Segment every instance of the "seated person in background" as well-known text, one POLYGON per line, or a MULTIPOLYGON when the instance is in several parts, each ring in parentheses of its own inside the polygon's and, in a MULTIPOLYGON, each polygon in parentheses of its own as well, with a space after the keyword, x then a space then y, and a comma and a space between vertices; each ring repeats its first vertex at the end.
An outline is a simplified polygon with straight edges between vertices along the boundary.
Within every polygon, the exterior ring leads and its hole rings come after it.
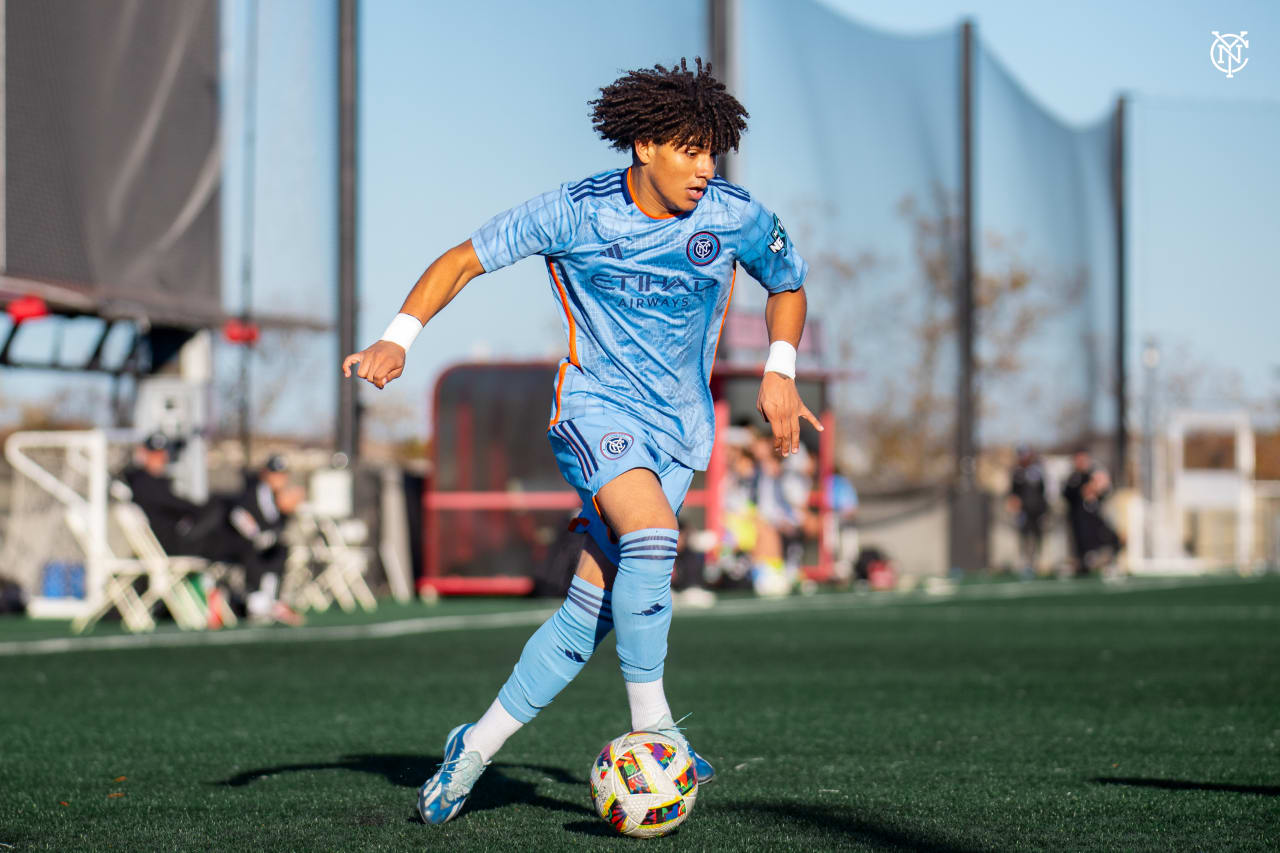
POLYGON ((132 493, 132 501, 142 509, 161 546, 171 555, 207 556, 210 540, 215 538, 221 523, 219 507, 197 504, 175 493, 172 481, 167 472, 173 443, 166 435, 157 432, 149 435, 135 448, 134 461, 120 474, 132 493))
POLYGON ((302 502, 304 494, 302 489, 289 483, 287 465, 282 456, 271 455, 257 474, 246 475, 245 489, 234 500, 227 519, 239 537, 234 544, 236 559, 244 568, 247 594, 245 609, 249 616, 261 619, 273 619, 290 624, 300 624, 302 617, 276 598, 289 550, 280 539, 289 518, 302 502))

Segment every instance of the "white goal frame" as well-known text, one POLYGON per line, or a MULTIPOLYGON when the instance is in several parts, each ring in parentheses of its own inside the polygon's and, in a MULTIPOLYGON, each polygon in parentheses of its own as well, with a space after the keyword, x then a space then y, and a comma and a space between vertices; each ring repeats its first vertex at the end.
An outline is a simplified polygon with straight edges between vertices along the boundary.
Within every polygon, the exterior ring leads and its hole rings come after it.
POLYGON ((106 576, 105 563, 110 553, 108 539, 109 434, 102 430, 73 431, 23 431, 12 434, 4 444, 4 458, 14 470, 10 506, 0 559, 8 572, 13 574, 29 595, 27 609, 30 616, 73 619, 92 612, 103 603, 106 576), (39 595, 40 573, 49 557, 54 542, 74 542, 84 562, 85 598, 46 598, 39 595), (26 489, 38 489, 51 499, 34 512, 15 503, 26 489), (62 470, 52 470, 35 457, 36 451, 54 451, 62 470), (80 535, 74 535, 67 516, 74 515, 80 535))

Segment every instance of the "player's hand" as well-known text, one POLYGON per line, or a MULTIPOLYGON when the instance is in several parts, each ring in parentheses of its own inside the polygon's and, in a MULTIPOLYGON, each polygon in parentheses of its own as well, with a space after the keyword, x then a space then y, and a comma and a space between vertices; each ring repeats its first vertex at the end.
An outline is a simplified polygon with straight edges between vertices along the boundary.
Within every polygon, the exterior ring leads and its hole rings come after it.
POLYGON ((405 362, 406 352, 400 345, 387 340, 380 340, 364 350, 347 356, 341 365, 345 377, 352 376, 352 366, 359 364, 356 375, 381 389, 388 383, 402 374, 405 362))
POLYGON ((799 450, 800 418, 806 419, 819 433, 825 428, 800 399, 794 380, 770 370, 763 376, 757 401, 757 409, 772 428, 774 451, 784 457, 799 450))

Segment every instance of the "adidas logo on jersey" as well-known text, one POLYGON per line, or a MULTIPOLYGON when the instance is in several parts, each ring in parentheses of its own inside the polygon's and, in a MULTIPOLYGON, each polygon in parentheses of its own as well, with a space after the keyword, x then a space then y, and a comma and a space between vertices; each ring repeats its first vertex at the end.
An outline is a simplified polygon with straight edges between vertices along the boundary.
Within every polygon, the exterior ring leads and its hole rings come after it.
POLYGON ((603 256, 621 260, 623 257, 622 251, 620 243, 615 243, 598 253, 600 257, 603 256))

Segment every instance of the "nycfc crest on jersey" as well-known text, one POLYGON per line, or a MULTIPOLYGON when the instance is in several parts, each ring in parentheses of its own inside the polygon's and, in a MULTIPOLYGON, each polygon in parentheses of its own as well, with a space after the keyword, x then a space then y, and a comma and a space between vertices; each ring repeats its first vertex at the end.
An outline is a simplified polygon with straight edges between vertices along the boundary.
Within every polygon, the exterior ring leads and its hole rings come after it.
POLYGON ((562 319, 569 352, 557 372, 550 423, 605 408, 619 411, 646 422, 663 450, 690 468, 703 469, 709 460, 714 428, 714 413, 708 384, 717 343, 740 265, 772 294, 801 288, 808 270, 777 217, 738 186, 714 177, 694 211, 681 216, 651 215, 634 202, 627 168, 605 172, 564 185, 494 217, 470 237, 485 271, 493 271, 535 253, 545 258, 553 301, 562 319))
POLYGON ((693 235, 689 240, 686 251, 690 261, 697 266, 704 266, 716 260, 720 251, 720 241, 712 232, 702 231, 693 235))

